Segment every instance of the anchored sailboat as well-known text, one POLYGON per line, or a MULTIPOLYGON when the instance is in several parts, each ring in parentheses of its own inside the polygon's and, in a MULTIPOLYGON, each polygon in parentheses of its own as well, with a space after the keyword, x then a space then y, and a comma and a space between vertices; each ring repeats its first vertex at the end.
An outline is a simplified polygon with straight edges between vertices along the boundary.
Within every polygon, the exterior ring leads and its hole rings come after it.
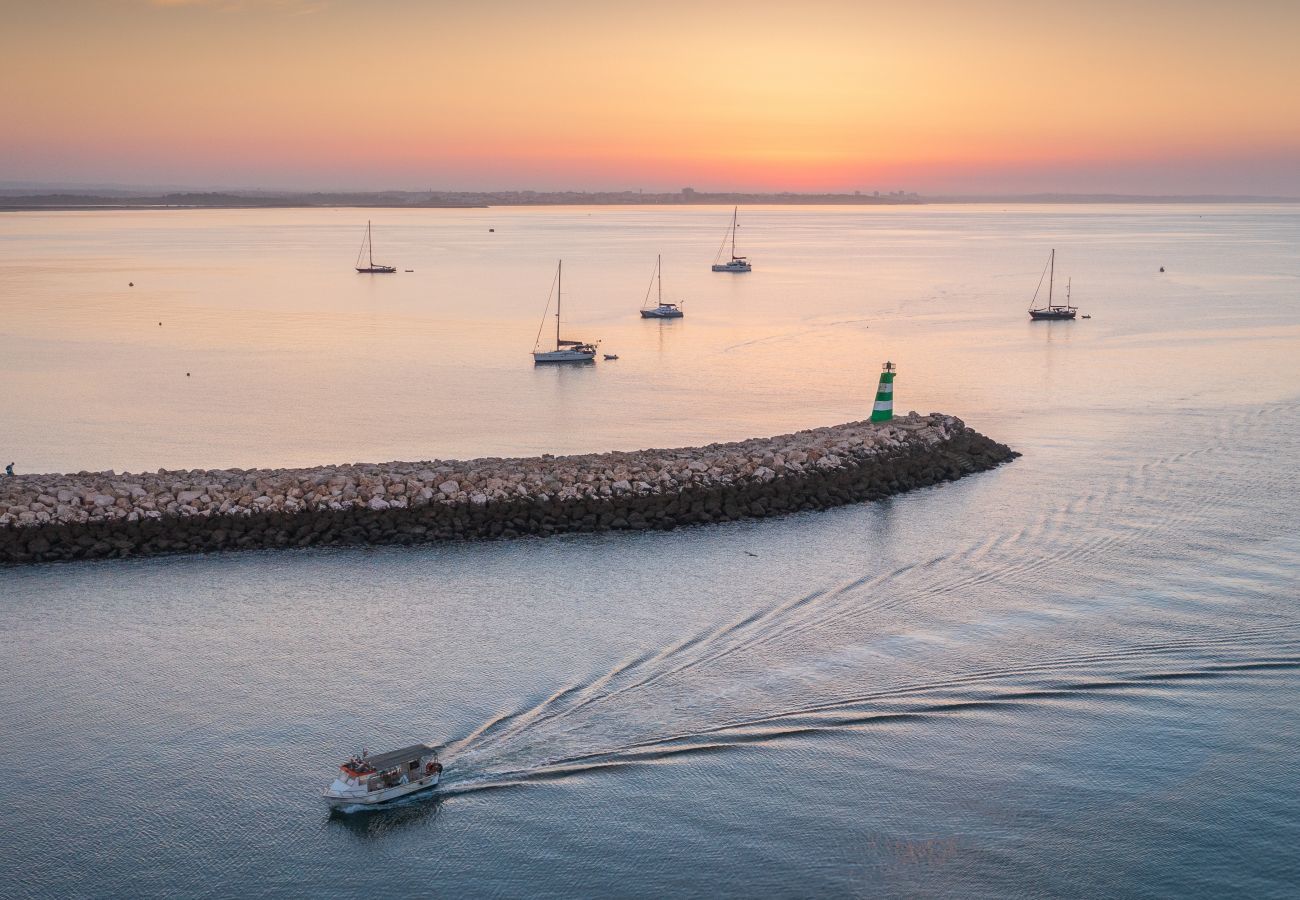
POLYGON ((371 224, 368 219, 365 239, 359 252, 355 268, 357 272, 374 274, 383 273, 396 273, 396 267, 388 265, 376 264, 373 259, 373 250, 371 232, 371 224), (367 264, 362 266, 362 256, 366 258, 367 264))
POLYGON ((1052 299, 1054 276, 1054 270, 1055 250, 1053 249, 1049 257, 1049 261, 1045 271, 1049 284, 1049 292, 1046 305, 1042 307, 1034 306, 1041 288, 1042 276, 1028 312, 1031 320, 1071 320, 1075 318, 1078 308, 1070 304, 1070 281, 1067 282, 1067 296, 1064 304, 1055 304, 1052 299))
MULTIPOLYGON (((533 353, 534 363, 564 363, 593 361, 596 354, 596 345, 588 342, 561 339, 562 260, 558 265, 555 282, 556 310, 555 350, 540 350, 541 333, 546 321, 545 312, 533 353)), ((549 296, 547 308, 549 309, 549 296)))
POLYGON ((658 283, 658 301, 656 306, 649 306, 650 287, 647 288, 646 299, 640 310, 641 317, 646 318, 667 319, 684 317, 684 312, 681 308, 681 304, 663 301, 662 290, 661 265, 662 261, 661 255, 657 257, 656 271, 652 279, 652 284, 658 283))
POLYGON ((738 207, 733 209, 733 220, 728 230, 728 234, 719 250, 711 270, 717 272, 750 272, 752 267, 747 258, 742 256, 737 256, 735 252, 735 240, 737 227, 738 207), (728 237, 730 241, 730 259, 724 263, 718 262, 727 244, 728 237))

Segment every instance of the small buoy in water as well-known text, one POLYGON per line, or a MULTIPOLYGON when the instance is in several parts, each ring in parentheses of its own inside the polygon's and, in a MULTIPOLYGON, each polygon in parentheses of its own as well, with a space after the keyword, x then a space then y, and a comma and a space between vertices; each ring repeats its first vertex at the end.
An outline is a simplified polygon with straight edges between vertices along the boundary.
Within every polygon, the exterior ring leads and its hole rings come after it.
POLYGON ((133 287, 134 286, 133 282, 129 282, 128 285, 129 286, 133 287))
POLYGON ((1163 273, 1167 270, 1164 269, 1166 268, 1162 266, 1159 268, 1159 272, 1163 273))
POLYGON ((186 377, 190 377, 191 373, 187 372, 186 375, 186 377))
POLYGON ((490 228, 487 230, 491 233, 494 233, 495 229, 494 228, 490 228))
POLYGON ((403 270, 407 273, 411 273, 415 270, 408 269, 407 270, 403 270))

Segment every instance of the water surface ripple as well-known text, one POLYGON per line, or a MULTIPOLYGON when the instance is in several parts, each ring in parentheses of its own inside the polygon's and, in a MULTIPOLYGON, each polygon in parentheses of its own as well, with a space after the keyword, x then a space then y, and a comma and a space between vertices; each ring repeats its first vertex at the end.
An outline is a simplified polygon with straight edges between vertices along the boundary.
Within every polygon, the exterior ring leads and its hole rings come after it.
POLYGON ((751 281, 696 279, 685 257, 713 225, 709 210, 421 211, 389 226, 397 260, 417 272, 393 283, 322 287, 319 319, 300 293, 235 287, 226 244, 244 247, 241 266, 284 288, 283 269, 321 260, 320 242, 352 235, 339 210, 1 217, 0 288, 23 285, 31 305, 0 289, 0 368, 16 388, 0 398, 11 454, 62 468, 147 465, 320 462, 323 448, 361 459, 683 444, 849 419, 869 399, 878 356, 898 353, 903 408, 949 410, 1025 454, 1011 466, 874 504, 717 527, 433 547, 299 551, 33 567, 0 572, 0 756, 10 768, 1 784, 0 893, 13 897, 632 896, 1290 897, 1300 879, 1300 590, 1300 371, 1300 215, 1286 207, 754 210, 751 281), (607 285, 657 243, 692 301, 682 330, 622 318, 621 298, 588 292, 589 311, 632 364, 558 376, 510 364, 514 323, 534 331, 533 300, 508 293, 533 262, 545 277, 556 245, 600 270, 607 285), (376 812, 329 814, 317 794, 341 757, 421 739, 441 743, 447 768, 442 791, 376 812), (1029 327, 1021 303, 1049 243, 1074 264, 1077 298, 1093 320, 1029 327), (162 306, 207 374, 189 398, 148 370, 186 363, 182 352, 135 331, 162 306), (494 237, 517 252, 488 275, 481 305, 454 316, 434 286, 497 258, 494 237), (116 419, 114 394, 153 377, 161 387, 116 419), (99 276, 186 288, 123 297, 99 276))

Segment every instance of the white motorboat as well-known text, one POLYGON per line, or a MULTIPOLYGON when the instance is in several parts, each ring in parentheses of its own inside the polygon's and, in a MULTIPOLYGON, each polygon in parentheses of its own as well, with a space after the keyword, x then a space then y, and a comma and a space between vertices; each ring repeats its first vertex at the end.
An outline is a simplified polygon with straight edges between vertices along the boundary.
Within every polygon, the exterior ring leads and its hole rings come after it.
MULTIPOLYGON (((539 328, 538 338, 532 355, 535 363, 582 363, 594 361, 597 351, 596 345, 588 342, 561 338, 562 261, 558 264, 555 283, 556 313, 555 350, 540 350, 541 331, 545 324, 545 312, 542 324, 539 328)), ((549 310, 549 296, 547 309, 549 310)))
POLYGON ((377 264, 373 261, 373 251, 370 220, 368 220, 365 240, 360 250, 355 267, 357 272, 369 274, 394 273, 398 270, 393 265, 377 264), (363 266, 363 257, 364 255, 366 264, 363 266))
POLYGON ((333 808, 379 805, 419 791, 429 790, 438 784, 442 770, 434 745, 422 743, 380 754, 355 756, 340 766, 340 773, 323 793, 323 797, 333 808))
POLYGON ((647 289, 646 299, 640 310, 641 317, 646 318, 665 319, 680 318, 684 316, 684 312, 681 308, 681 304, 677 303, 665 302, 662 297, 661 254, 657 259, 656 269, 652 280, 652 284, 658 283, 658 298, 657 305, 649 306, 649 285, 647 289))
POLYGON ((747 258, 742 256, 737 256, 735 252, 735 240, 737 227, 738 207, 733 209, 733 220, 728 230, 728 234, 724 239, 712 266, 712 272, 734 272, 739 273, 752 271, 752 267, 747 258), (729 237, 730 243, 730 258, 724 263, 718 261, 721 257, 729 237))

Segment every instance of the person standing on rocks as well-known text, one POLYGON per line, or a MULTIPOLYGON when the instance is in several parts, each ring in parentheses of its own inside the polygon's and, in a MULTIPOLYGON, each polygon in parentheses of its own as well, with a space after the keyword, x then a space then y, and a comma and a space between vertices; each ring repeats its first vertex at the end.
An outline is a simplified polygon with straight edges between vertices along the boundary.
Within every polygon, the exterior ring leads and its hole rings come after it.
POLYGON ((5 474, 11 477, 15 475, 14 468, 14 462, 11 462, 5 466, 5 474))

